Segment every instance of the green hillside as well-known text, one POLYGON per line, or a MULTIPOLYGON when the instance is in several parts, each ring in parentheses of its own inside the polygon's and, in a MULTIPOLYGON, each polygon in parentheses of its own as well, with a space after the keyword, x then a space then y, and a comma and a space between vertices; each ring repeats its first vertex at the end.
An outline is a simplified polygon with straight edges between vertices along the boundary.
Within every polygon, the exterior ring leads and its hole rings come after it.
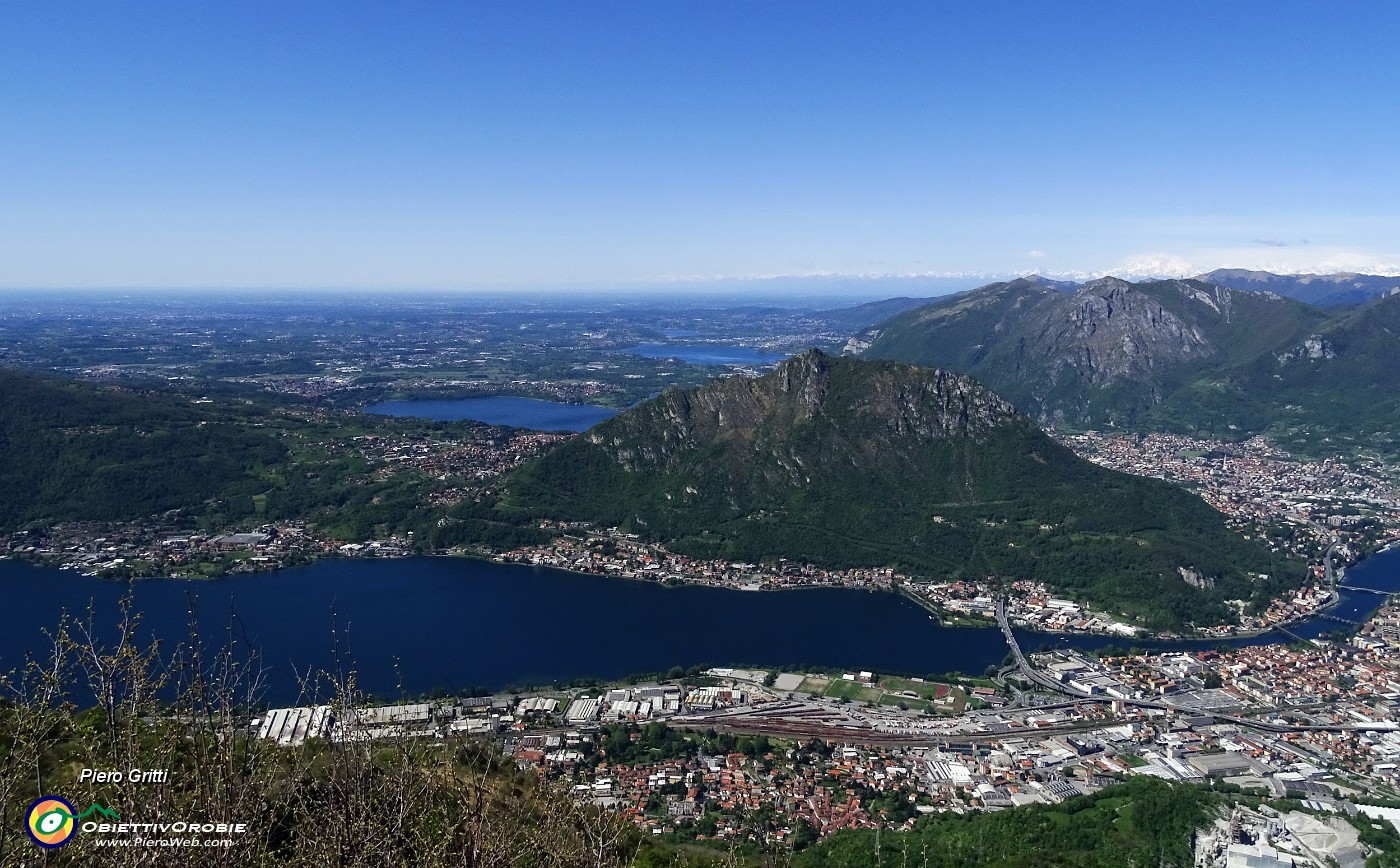
POLYGON ((8 493, 0 502, 0 530, 27 524, 83 520, 109 521, 139 518, 172 510, 198 510, 210 499, 248 497, 269 487, 259 481, 260 472, 288 461, 289 450, 281 440, 256 424, 260 413, 243 405, 227 404, 217 411, 175 395, 101 387, 0 370, 0 488, 8 493))
POLYGON ((1394 454, 1400 451, 1400 342, 1400 294, 1392 294, 1340 314, 1302 335, 1278 344, 1249 363, 1232 369, 1205 373, 1166 400, 1147 418, 1150 424, 1163 429, 1228 436, 1232 432, 1261 432, 1321 453, 1349 449, 1373 449, 1394 454))
POLYGON ((1038 579, 1089 602, 1163 626, 1228 620, 1227 598, 1263 600, 1302 575, 1301 566, 1282 561, 1225 528, 1219 513, 1177 486, 1106 470, 1074 456, 999 397, 963 376, 894 363, 833 359, 811 350, 760 379, 732 378, 689 391, 674 390, 604 423, 518 470, 508 481, 504 507, 528 514, 620 526, 688 554, 746 561, 787 558, 836 567, 892 565, 916 575, 953 578, 988 576, 1038 579), (1187 584, 1177 568, 1193 569, 1216 583, 1204 590, 1187 584))
POLYGON ((471 485, 471 480, 444 480, 413 470, 385 468, 343 447, 357 436, 447 438, 488 442, 505 436, 503 430, 469 423, 439 423, 319 410, 226 396, 210 401, 161 390, 102 386, 0 369, 0 523, 0 533, 84 521, 114 522, 158 519, 164 525, 222 530, 280 520, 307 522, 327 536, 344 540, 362 540, 413 531, 416 544, 430 550, 470 541, 509 545, 540 539, 538 531, 501 523, 488 496, 443 509, 429 506, 429 495, 451 485, 471 485))
POLYGON ((1048 807, 1032 806, 992 813, 944 814, 929 817, 905 834, 886 834, 877 839, 873 831, 844 832, 828 838, 800 854, 795 865, 840 868, 909 864, 946 868, 984 866, 1003 868, 1119 868, 1126 865, 1185 866, 1193 865, 1192 836, 1208 820, 1218 799, 1207 791, 1147 777, 1134 777, 1124 784, 1048 807))

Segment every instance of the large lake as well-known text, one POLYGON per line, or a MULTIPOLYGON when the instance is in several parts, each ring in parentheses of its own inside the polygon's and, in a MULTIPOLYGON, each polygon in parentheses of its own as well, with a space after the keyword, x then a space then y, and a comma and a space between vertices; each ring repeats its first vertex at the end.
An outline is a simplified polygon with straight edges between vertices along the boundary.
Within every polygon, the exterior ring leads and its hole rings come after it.
POLYGON ((622 352, 655 359, 675 358, 692 364, 709 365, 773 365, 784 360, 787 355, 749 347, 660 343, 632 346, 622 352))
POLYGON ((469 420, 494 425, 501 425, 545 431, 581 432, 619 413, 611 408, 582 404, 572 404, 515 396, 494 396, 467 399, 390 401, 366 406, 365 412, 390 416, 423 418, 438 421, 454 421, 469 420))
MULTIPOLYGON (((392 560, 328 560, 284 571, 206 581, 144 580, 129 584, 89 578, 73 572, 0 559, 0 672, 47 647, 43 629, 55 627, 62 613, 83 614, 91 607, 95 626, 110 636, 122 597, 129 592, 143 618, 142 633, 174 645, 188 636, 187 612, 194 609, 203 639, 217 644, 232 638, 241 654, 257 648, 267 672, 269 702, 288 703, 297 700, 297 672, 334 668, 337 634, 357 669, 363 689, 383 696, 430 691, 562 682, 581 677, 613 678, 698 664, 832 667, 924 675, 956 671, 977 674, 1008 651, 997 629, 944 629, 912 602, 894 593, 839 589, 751 592, 689 586, 668 588, 655 584, 455 558, 420 558, 392 560)), ((1400 552, 1388 552, 1349 570, 1347 583, 1400 592, 1400 552)), ((1382 596, 1348 591, 1336 614, 1360 619, 1379 606, 1382 596)), ((1022 632, 1023 648, 1055 643, 1097 648, 1109 640, 1090 637, 1061 638, 1022 632)), ((1316 618, 1294 630, 1307 638, 1338 628, 1336 622, 1316 618)))

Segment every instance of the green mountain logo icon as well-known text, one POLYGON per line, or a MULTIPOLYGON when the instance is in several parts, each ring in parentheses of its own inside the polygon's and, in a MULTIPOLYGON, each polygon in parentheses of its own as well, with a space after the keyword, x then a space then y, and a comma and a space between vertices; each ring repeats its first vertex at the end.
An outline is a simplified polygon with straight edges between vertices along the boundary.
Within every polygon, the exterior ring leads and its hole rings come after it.
POLYGON ((105 818, 117 820, 121 820, 119 814, 113 809, 94 803, 85 811, 78 815, 69 814, 61 808, 55 809, 55 812, 66 816, 67 819, 71 819, 75 821, 80 821, 85 819, 95 813, 105 818))
POLYGON ((120 820, 118 813, 113 809, 95 803, 80 816, 74 819, 81 820, 95 813, 109 819, 120 820))

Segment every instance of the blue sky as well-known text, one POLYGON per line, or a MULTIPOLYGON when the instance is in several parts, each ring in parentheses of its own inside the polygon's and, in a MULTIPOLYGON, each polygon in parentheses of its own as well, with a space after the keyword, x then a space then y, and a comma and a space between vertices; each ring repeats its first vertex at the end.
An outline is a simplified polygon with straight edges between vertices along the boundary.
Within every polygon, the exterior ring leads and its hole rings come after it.
POLYGON ((82 3, 9 1, 0 5, 0 286, 555 287, 662 287, 780 275, 1192 273, 1224 265, 1290 271, 1400 271, 1400 76, 1393 58, 1400 4, 1212 3, 793 3, 82 3))

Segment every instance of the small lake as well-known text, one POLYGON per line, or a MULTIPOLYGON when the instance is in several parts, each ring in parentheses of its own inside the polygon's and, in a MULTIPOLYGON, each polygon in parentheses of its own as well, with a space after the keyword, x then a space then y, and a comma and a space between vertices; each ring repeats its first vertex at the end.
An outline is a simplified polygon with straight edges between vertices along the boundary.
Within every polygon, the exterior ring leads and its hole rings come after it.
POLYGON ((703 365, 774 365, 787 358, 786 354, 749 347, 660 343, 636 345, 621 352, 656 359, 678 359, 687 363, 703 365))
MULTIPOLYGON (((929 676, 955 671, 978 675, 1008 652, 999 630, 944 628, 913 602, 896 593, 843 589, 810 589, 760 593, 693 586, 676 587, 527 566, 438 556, 387 560, 327 560, 289 570, 206 581, 146 580, 126 584, 0 559, 0 672, 47 648, 43 630, 55 628, 62 612, 80 616, 91 608, 99 635, 111 637, 122 597, 130 591, 144 638, 159 638, 170 648, 188 638, 187 612, 194 610, 201 637, 214 646, 230 641, 241 656, 256 649, 266 670, 269 702, 284 704, 298 701, 298 672, 335 669, 338 643, 368 692, 394 698, 400 682, 407 693, 558 683, 585 677, 609 679, 700 664, 840 668, 929 676)), ((1108 644, 1190 648, 1292 641, 1278 634, 1230 642, 1147 643, 1103 637, 1065 637, 1016 631, 1024 649, 1066 645, 1088 650, 1108 644)), ((1400 591, 1400 550, 1374 557, 1347 571, 1346 584, 1392 592, 1400 591)), ((1383 596, 1345 589, 1335 615, 1363 619, 1380 606, 1383 596)), ((1343 626, 1320 616, 1292 628, 1294 633, 1308 639, 1343 626)))
POLYGON ((620 412, 611 408, 582 404, 573 404, 515 396, 494 396, 462 399, 389 401, 366 406, 365 412, 389 416, 422 418, 437 421, 457 421, 468 420, 494 425, 502 425, 544 431, 582 432, 620 412))

